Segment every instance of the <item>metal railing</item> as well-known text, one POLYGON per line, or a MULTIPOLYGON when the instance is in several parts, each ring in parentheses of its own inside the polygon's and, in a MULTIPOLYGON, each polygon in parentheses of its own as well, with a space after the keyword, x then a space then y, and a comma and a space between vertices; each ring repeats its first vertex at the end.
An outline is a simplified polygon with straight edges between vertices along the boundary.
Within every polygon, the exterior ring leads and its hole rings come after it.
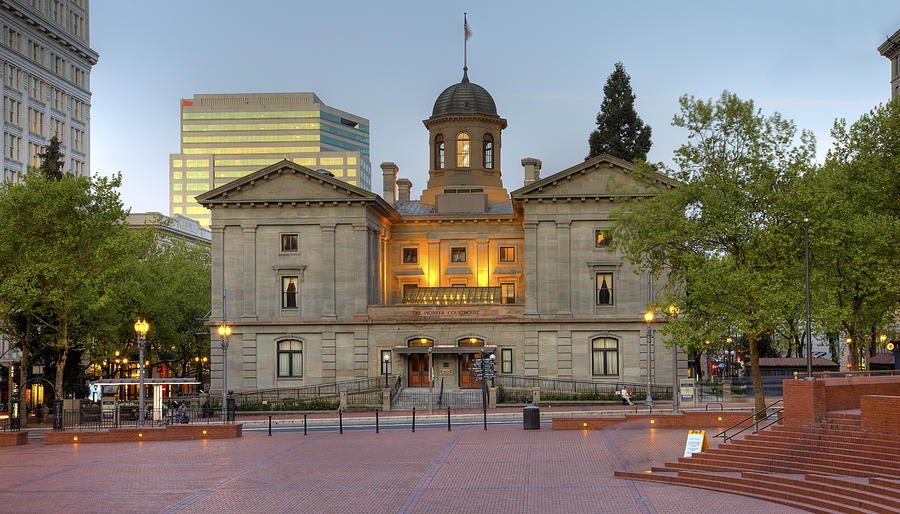
POLYGON ((753 434, 758 433, 760 429, 764 429, 781 420, 781 412, 785 408, 781 407, 768 412, 776 405, 782 403, 782 400, 777 400, 738 422, 716 434, 712 437, 722 437, 725 443, 753 427, 753 434), (743 427, 735 433, 728 435, 727 432, 738 427, 751 419, 754 420, 754 423, 743 427), (764 425, 760 428, 760 422, 764 425))
POLYGON ((401 388, 401 377, 397 375, 396 379, 391 387, 390 400, 391 406, 393 406, 400 392, 401 388))
MULTIPOLYGON (((814 372, 813 377, 825 378, 834 377, 868 376, 887 376, 900 375, 900 370, 862 370, 858 371, 836 371, 814 372)), ((801 374, 795 373, 793 378, 802 378, 805 374, 801 374)), ((783 377, 787 379, 791 377, 783 377)))
POLYGON ((445 408, 449 407, 458 408, 481 408, 482 404, 482 389, 465 389, 449 391, 445 391, 441 399, 438 394, 419 390, 411 390, 407 389, 402 392, 395 403, 397 408, 404 409, 415 407, 420 408, 429 406, 429 397, 433 401, 432 407, 445 408))
POLYGON ((333 401, 338 398, 341 390, 345 390, 350 394, 366 392, 379 391, 383 388, 384 377, 367 377, 352 380, 324 383, 292 388, 273 388, 250 391, 238 392, 234 394, 236 403, 241 410, 248 410, 248 407, 257 407, 249 410, 285 410, 281 407, 301 406, 313 400, 320 400, 333 401))
MULTIPOLYGON (((156 427, 168 425, 222 423, 222 410, 211 406, 201 406, 196 403, 184 403, 166 402, 159 409, 147 408, 142 424, 137 406, 126 404, 116 404, 113 409, 102 410, 99 404, 87 404, 76 410, 64 410, 54 415, 54 430, 103 430, 127 427, 156 427)), ((234 422, 234 412, 230 411, 227 422, 234 422)))
MULTIPOLYGON (((616 382, 598 382, 563 379, 515 376, 511 375, 498 375, 495 379, 495 385, 503 388, 502 397, 517 399, 523 395, 530 396, 533 389, 540 389, 541 401, 616 401, 621 399, 618 394, 624 386, 632 392, 632 400, 642 400, 646 398, 647 384, 616 382)), ((650 389, 655 400, 672 400, 672 386, 658 385, 653 384, 650 389)))

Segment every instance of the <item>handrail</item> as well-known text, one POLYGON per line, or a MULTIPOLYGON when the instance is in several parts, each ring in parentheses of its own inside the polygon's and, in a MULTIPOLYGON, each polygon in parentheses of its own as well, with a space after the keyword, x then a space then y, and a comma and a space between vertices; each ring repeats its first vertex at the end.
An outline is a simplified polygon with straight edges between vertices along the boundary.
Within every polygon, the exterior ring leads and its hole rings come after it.
MULTIPOLYGON (((780 399, 755 412, 746 418, 723 430, 712 437, 722 437, 725 443, 752 427, 756 427, 753 433, 758 433, 761 419, 758 418, 759 414, 766 413, 769 409, 784 401, 780 399), (742 429, 730 436, 727 435, 727 432, 732 429, 736 428, 745 422, 752 419, 755 419, 755 423, 742 428, 742 429)), ((764 429, 778 421, 781 418, 776 418, 774 421, 763 427, 764 429)), ((768 420, 771 414, 766 414, 761 420, 768 420)), ((773 414, 777 414, 783 411, 783 407, 774 412, 773 414)))
POLYGON ((825 371, 813 372, 813 377, 819 377, 823 378, 834 377, 864 376, 879 375, 893 375, 898 374, 898 370, 859 370, 855 371, 825 371))
POLYGON ((711 404, 716 404, 720 405, 720 410, 723 411, 724 411, 724 407, 723 402, 707 402, 705 406, 705 410, 708 411, 710 403, 711 404))
POLYGON ((439 395, 438 400, 438 407, 442 406, 443 395, 444 389, 444 379, 442 376, 441 382, 439 395))

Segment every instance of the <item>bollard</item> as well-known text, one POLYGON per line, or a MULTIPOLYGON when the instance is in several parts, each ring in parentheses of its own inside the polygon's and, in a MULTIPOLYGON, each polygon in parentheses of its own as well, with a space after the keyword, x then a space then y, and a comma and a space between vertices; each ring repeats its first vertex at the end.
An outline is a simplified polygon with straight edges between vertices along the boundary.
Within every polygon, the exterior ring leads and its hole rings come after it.
POLYGON ((268 436, 271 436, 272 434, 272 415, 268 415, 268 436))
POLYGON ((415 407, 413 407, 412 410, 412 431, 414 434, 415 430, 415 407))
POLYGON ((379 433, 379 410, 377 409, 375 409, 376 433, 379 433))
POLYGON ((304 434, 306 437, 307 433, 307 414, 304 414, 304 434))
POLYGON ((448 432, 451 431, 451 410, 449 406, 447 409, 447 424, 448 432))
POLYGON ((339 409, 339 433, 341 434, 343 433, 342 416, 342 409, 339 409))
POLYGON ((487 429, 487 420, 486 413, 487 409, 483 409, 483 425, 485 432, 487 429))

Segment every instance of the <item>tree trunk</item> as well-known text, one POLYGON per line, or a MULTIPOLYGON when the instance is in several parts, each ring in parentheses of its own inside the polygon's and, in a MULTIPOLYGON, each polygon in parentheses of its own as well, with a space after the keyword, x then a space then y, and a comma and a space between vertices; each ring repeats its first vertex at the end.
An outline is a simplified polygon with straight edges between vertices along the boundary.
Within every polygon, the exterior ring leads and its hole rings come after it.
POLYGON ((57 365, 55 381, 55 398, 60 399, 64 398, 63 391, 63 382, 68 350, 68 328, 66 319, 61 319, 60 323, 61 331, 61 353, 57 365))
POLYGON ((748 334, 748 340, 750 353, 752 380, 754 385, 755 399, 755 411, 759 412, 756 419, 762 419, 765 415, 763 411, 766 405, 765 400, 765 394, 761 377, 761 371, 759 365, 759 354, 757 342, 757 334, 748 334))
POLYGON ((30 342, 30 319, 26 317, 26 327, 24 341, 21 350, 19 382, 19 417, 22 429, 26 426, 27 420, 26 389, 28 362, 27 355, 30 342))

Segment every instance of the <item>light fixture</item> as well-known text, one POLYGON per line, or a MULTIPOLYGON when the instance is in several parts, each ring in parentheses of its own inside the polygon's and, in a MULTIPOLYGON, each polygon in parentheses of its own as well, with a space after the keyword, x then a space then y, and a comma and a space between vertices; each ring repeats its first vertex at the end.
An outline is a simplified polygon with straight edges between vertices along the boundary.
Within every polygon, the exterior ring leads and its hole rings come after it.
POLYGON ((644 315, 644 320, 648 322, 648 323, 653 321, 654 319, 654 315, 652 310, 648 310, 644 315))

